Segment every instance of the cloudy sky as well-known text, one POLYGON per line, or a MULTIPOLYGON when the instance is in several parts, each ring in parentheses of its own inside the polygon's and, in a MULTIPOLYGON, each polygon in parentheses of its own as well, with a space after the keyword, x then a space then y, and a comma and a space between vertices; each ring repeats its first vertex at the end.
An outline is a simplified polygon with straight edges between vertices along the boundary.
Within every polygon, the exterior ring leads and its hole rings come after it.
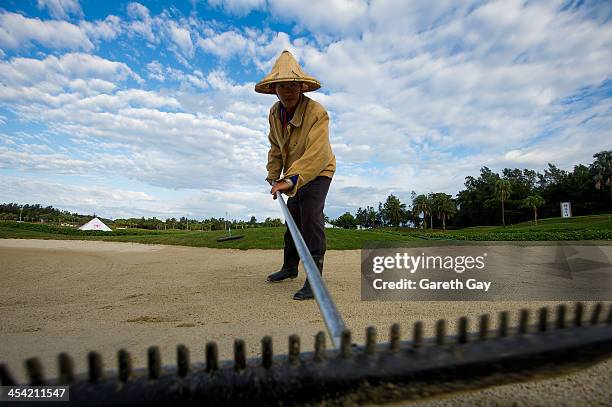
POLYGON ((491 1, 241 0, 112 2, 88 0, 2 0, 0 10, 0 202, 37 203, 107 217, 220 217, 229 212, 231 218, 280 217, 280 211, 265 182, 269 107, 276 101, 275 96, 255 94, 253 85, 267 73, 282 49, 290 49, 308 73, 322 81, 322 89, 309 95, 327 107, 331 118, 330 137, 338 165, 327 200, 326 213, 331 217, 383 200, 391 192, 408 202, 411 191, 457 193, 467 175, 477 175, 483 165, 499 171, 505 167, 541 169, 550 161, 567 170, 577 163, 589 163, 594 152, 612 148, 612 3, 608 1, 491 1))

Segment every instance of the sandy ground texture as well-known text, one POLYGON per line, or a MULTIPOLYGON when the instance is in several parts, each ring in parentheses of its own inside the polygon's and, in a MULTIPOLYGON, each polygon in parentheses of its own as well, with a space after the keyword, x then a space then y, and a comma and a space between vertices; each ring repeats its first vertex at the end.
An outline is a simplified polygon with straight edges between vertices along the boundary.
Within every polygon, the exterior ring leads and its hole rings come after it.
MULTIPOLYGON (((303 270, 298 279, 270 285, 264 281, 267 274, 278 269, 282 261, 282 250, 251 250, 245 251, 103 242, 23 240, 0 239, 0 360, 7 363, 18 380, 24 379, 23 360, 33 356, 40 356, 48 376, 56 376, 56 357, 59 352, 69 352, 75 360, 77 371, 86 371, 86 352, 98 350, 108 366, 114 367, 117 349, 124 348, 132 353, 135 367, 144 367, 147 346, 160 346, 163 364, 174 364, 176 344, 185 344, 190 348, 192 361, 203 361, 205 341, 217 340, 221 358, 231 359, 234 338, 245 338, 249 356, 257 356, 263 335, 273 335, 275 352, 285 353, 288 335, 296 333, 302 337, 302 350, 312 350, 314 334, 325 329, 315 301, 298 302, 290 299, 303 283, 303 270)), ((436 319, 447 318, 451 332, 458 317, 511 310, 514 323, 519 308, 526 306, 533 308, 555 304, 550 302, 368 302, 360 300, 360 251, 328 251, 325 261, 325 281, 357 343, 363 343, 363 331, 369 324, 378 328, 380 340, 387 340, 386 333, 392 323, 398 322, 407 327, 417 320, 425 321, 428 336, 436 319)), ((612 360, 577 373, 540 381, 500 386, 450 397, 403 405, 446 406, 496 405, 505 406, 612 405, 612 360)))

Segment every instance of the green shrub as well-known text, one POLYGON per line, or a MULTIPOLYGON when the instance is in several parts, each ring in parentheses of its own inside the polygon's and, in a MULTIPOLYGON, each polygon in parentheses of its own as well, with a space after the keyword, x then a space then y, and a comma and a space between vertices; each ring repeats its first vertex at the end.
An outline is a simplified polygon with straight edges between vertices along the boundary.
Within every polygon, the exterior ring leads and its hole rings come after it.
POLYGON ((478 241, 545 241, 600 240, 612 240, 612 230, 584 229, 581 230, 551 231, 537 231, 533 230, 527 231, 512 231, 480 233, 441 233, 415 234, 416 237, 432 240, 455 240, 478 241))

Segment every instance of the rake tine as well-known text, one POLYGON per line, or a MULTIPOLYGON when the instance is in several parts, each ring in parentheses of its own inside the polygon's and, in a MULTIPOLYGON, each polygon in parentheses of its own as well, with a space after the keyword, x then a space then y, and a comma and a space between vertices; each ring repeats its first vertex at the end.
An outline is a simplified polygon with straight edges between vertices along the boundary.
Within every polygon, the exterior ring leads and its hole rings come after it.
POLYGON ((0 384, 3 386, 15 386, 16 382, 13 377, 8 368, 5 364, 0 363, 0 384))
POLYGON ((316 362, 320 362, 326 359, 326 349, 325 334, 323 331, 319 331, 315 336, 315 346, 314 359, 316 362))
POLYGON ((206 373, 213 373, 219 369, 218 354, 218 350, 216 342, 208 342, 206 345, 206 373))
POLYGON ((547 331, 548 327, 548 309, 547 307, 543 307, 539 309, 538 316, 538 331, 543 332, 547 331))
POLYGON ((273 351, 272 338, 269 336, 264 336, 261 341, 262 351, 262 366, 267 369, 272 368, 273 360, 273 351))
POLYGON ((185 345, 181 344, 177 346, 177 375, 180 377, 186 377, 189 371, 190 361, 189 349, 185 345))
POLYGON ((63 384, 69 384, 73 382, 75 378, 74 375, 74 364, 72 358, 66 353, 59 353, 58 358, 59 382, 63 384))
POLYGON ((160 378, 161 368, 161 358, 159 348, 156 346, 152 346, 148 348, 147 354, 148 370, 148 375, 149 379, 154 380, 160 378))
POLYGON ((119 378, 121 382, 127 382, 131 376, 132 370, 132 363, 130 354, 124 349, 119 350, 117 355, 118 359, 118 364, 119 378))
POLYGON ((486 340, 488 336, 490 316, 488 314, 484 314, 480 316, 479 327, 479 340, 486 340))
POLYGON ((237 371, 243 371, 246 367, 246 348, 244 340, 240 339, 236 339, 234 342, 234 369, 237 371))
POLYGON ((499 313, 499 337, 506 337, 508 336, 509 324, 509 315, 508 311, 503 311, 499 313))
POLYGON ((377 333, 375 327, 371 326, 366 328, 366 336, 365 353, 369 355, 372 355, 376 353, 377 335, 377 333))
POLYGON ((38 358, 30 358, 25 361, 26 371, 31 385, 35 386, 44 384, 44 377, 43 368, 42 364, 38 358))
POLYGON ((556 324, 555 322, 555 324, 557 329, 562 329, 566 327, 566 314, 567 308, 565 304, 559 304, 557 308, 556 324))
POLYGON ((528 309, 522 309, 520 310, 519 319, 519 334, 523 335, 528 333, 529 328, 529 324, 530 314, 528 309))
POLYGON ((446 320, 442 319, 441 319, 437 321, 436 326, 436 343, 439 347, 440 346, 444 345, 445 341, 446 333, 446 320))
POLYGON ((103 379, 103 367, 101 355, 97 352, 93 351, 88 353, 89 378, 89 382, 93 383, 97 382, 103 379))
POLYGON ((594 307, 591 314, 590 323, 591 325, 595 325, 599 323, 600 316, 602 312, 603 308, 603 307, 602 303, 597 303, 594 307))
POLYGON ((423 323, 422 321, 418 321, 414 323, 413 330, 413 348, 419 348, 422 346, 423 340, 423 323))
POLYGON ((350 330, 346 329, 344 331, 343 329, 341 336, 340 357, 343 358, 347 358, 351 357, 352 352, 351 347, 351 334, 350 330))
POLYGON ((468 341, 468 318, 466 317, 460 317, 458 321, 458 343, 463 344, 467 343, 468 341))
POLYGON ((399 324, 396 323, 391 325, 389 333, 389 349, 390 351, 395 352, 399 351, 400 347, 401 333, 401 329, 399 324))
POLYGON ((289 360, 290 365, 298 365, 300 362, 300 337, 295 334, 289 336, 288 348, 289 360))
POLYGON ((582 326, 584 315, 584 304, 580 302, 579 302, 575 304, 574 315, 574 325, 577 326, 582 326))

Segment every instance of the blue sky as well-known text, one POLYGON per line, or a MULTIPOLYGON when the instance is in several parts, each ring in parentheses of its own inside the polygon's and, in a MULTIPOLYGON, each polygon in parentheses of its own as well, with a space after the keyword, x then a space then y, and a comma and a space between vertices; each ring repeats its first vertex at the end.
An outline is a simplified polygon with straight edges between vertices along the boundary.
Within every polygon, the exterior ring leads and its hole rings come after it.
POLYGON ((87 0, 3 0, 0 14, 0 202, 38 203, 106 217, 220 217, 229 211, 231 218, 281 217, 265 183, 269 108, 276 97, 254 93, 253 85, 267 73, 282 50, 290 49, 307 72, 322 81, 322 89, 309 95, 327 107, 331 118, 330 137, 338 166, 327 200, 326 212, 330 217, 384 200, 391 192, 408 202, 411 191, 455 193, 463 187, 464 176, 477 175, 483 165, 500 172, 504 167, 543 169, 549 161, 569 170, 577 163, 589 163, 594 152, 612 148, 612 23, 612 3, 604 1, 490 1, 242 0, 110 2, 87 0))

